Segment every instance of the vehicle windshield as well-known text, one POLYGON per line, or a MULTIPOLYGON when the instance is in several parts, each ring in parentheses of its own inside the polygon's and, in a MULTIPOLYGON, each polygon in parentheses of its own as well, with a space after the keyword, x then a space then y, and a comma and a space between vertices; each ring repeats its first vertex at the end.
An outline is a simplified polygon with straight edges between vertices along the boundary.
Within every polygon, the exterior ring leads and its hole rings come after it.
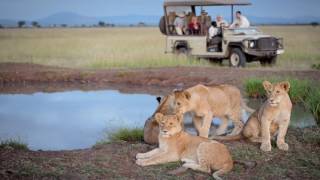
POLYGON ((256 28, 238 28, 234 29, 230 29, 234 34, 239 35, 251 35, 260 34, 261 32, 256 28))

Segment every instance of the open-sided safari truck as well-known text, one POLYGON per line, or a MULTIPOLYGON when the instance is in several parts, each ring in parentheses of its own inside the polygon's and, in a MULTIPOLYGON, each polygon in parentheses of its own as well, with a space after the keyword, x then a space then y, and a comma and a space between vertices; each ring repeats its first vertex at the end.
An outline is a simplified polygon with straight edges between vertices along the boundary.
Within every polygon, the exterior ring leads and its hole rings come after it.
POLYGON ((221 38, 220 42, 210 42, 208 35, 208 24, 211 25, 211 19, 215 19, 207 15, 202 15, 201 10, 210 6, 231 6, 231 18, 233 22, 233 16, 234 6, 252 5, 250 2, 242 0, 164 0, 164 15, 161 19, 159 24, 160 30, 166 37, 166 53, 184 54, 198 58, 203 58, 221 62, 225 59, 229 59, 229 63, 231 67, 244 67, 247 62, 260 61, 262 65, 272 65, 276 63, 277 57, 280 54, 284 53, 283 40, 284 39, 264 34, 255 27, 245 28, 219 28, 218 34, 221 38), (174 22, 179 13, 185 14, 185 20, 186 24, 189 23, 191 17, 197 17, 197 19, 201 25, 199 34, 194 34, 186 32, 178 35, 175 28, 174 22))

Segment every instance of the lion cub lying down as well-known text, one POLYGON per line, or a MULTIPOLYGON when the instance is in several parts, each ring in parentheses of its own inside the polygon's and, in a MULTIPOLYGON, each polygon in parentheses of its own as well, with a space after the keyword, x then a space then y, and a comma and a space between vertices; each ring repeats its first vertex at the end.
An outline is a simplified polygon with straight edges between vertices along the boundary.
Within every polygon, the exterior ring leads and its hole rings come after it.
POLYGON ((236 140, 244 138, 248 139, 252 142, 257 142, 261 143, 260 149, 264 151, 271 151, 271 138, 277 134, 277 146, 279 149, 287 151, 289 147, 287 143, 285 142, 285 138, 290 121, 292 106, 290 98, 288 94, 290 87, 289 82, 283 82, 272 84, 268 81, 264 81, 263 84, 265 90, 268 98, 262 105, 262 106, 251 115, 245 125, 241 134, 235 136, 221 137, 214 137, 211 139, 222 140, 236 140))
POLYGON ((155 119, 158 123, 160 128, 159 139, 159 147, 149 152, 145 153, 138 153, 136 156, 136 164, 143 166, 153 165, 166 163, 171 162, 179 161, 180 160, 184 162, 183 167, 208 173, 212 173, 212 171, 217 171, 213 173, 213 177, 220 180, 219 176, 228 172, 233 168, 233 161, 228 150, 226 146, 216 141, 209 140, 209 139, 197 136, 189 135, 188 133, 184 132, 181 126, 181 122, 183 121, 183 114, 175 115, 167 115, 165 116, 160 113, 155 114, 155 119))

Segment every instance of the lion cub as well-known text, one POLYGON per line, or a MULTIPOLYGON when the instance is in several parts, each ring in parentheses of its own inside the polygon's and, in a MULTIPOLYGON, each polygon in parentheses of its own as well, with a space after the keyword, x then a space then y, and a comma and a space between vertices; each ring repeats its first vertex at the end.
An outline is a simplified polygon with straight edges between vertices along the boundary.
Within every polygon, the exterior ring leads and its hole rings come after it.
POLYGON ((208 173, 211 173, 216 170, 213 174, 214 179, 220 179, 219 176, 228 172, 233 168, 233 161, 228 150, 226 146, 216 141, 213 141, 206 138, 191 135, 183 131, 181 124, 183 120, 183 114, 175 115, 164 115, 160 113, 155 114, 155 119, 159 124, 160 129, 159 138, 159 147, 149 152, 145 153, 138 153, 136 156, 136 164, 143 166, 153 165, 166 163, 171 162, 179 161, 180 160, 184 162, 183 167, 208 173))
POLYGON ((290 121, 292 106, 290 98, 288 94, 290 87, 290 82, 283 82, 272 84, 268 81, 264 81, 263 86, 266 92, 268 98, 262 105, 262 106, 251 115, 245 125, 241 134, 236 136, 222 137, 214 137, 211 139, 222 140, 237 140, 243 138, 249 139, 252 142, 257 142, 261 143, 260 149, 264 151, 271 151, 271 137, 277 135, 277 146, 279 149, 287 151, 289 147, 287 143, 285 142, 285 138, 290 121))

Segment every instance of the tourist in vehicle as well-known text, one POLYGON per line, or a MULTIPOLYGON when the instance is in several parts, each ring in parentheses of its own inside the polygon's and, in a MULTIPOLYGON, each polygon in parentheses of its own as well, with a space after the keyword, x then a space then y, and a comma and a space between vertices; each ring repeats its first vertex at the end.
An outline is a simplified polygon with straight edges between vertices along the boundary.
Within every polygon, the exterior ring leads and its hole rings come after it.
POLYGON ((219 14, 216 18, 216 23, 218 28, 223 27, 221 28, 228 27, 229 26, 228 22, 224 20, 222 16, 220 15, 219 14))
POLYGON ((248 19, 244 16, 242 15, 241 11, 237 11, 236 14, 236 19, 232 24, 230 27, 231 28, 246 28, 250 27, 250 23, 248 19))
POLYGON ((218 30, 217 24, 214 20, 211 24, 210 28, 209 29, 209 39, 213 39, 216 35, 218 35, 219 28, 218 30))
POLYGON ((193 16, 191 20, 191 24, 190 22, 188 26, 190 34, 194 35, 198 35, 200 32, 201 26, 199 22, 198 21, 197 17, 195 16, 193 16))
POLYGON ((185 12, 180 12, 182 13, 177 13, 177 16, 174 23, 175 27, 175 28, 177 35, 182 35, 184 34, 185 22, 185 12))
POLYGON ((199 16, 201 28, 201 35, 208 35, 208 29, 210 28, 211 24, 211 18, 205 10, 202 10, 201 13, 200 18, 199 16))
POLYGON ((221 46, 222 38, 223 37, 219 36, 219 30, 222 29, 217 27, 217 23, 214 21, 213 21, 210 28, 209 29, 209 46, 215 50, 213 51, 217 51, 216 52, 221 50, 221 46))

